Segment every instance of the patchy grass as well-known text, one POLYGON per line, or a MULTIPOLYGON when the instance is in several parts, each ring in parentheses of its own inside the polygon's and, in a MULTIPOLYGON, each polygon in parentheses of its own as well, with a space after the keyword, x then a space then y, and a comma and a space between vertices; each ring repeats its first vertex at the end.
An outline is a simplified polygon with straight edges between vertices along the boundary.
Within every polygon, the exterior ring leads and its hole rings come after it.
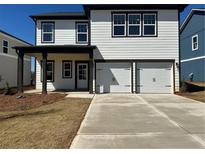
POLYGON ((91 99, 69 98, 55 103, 42 106, 38 108, 27 110, 22 111, 18 111, 0 112, 0 148, 69 148, 70 145, 78 130, 91 101, 91 99))

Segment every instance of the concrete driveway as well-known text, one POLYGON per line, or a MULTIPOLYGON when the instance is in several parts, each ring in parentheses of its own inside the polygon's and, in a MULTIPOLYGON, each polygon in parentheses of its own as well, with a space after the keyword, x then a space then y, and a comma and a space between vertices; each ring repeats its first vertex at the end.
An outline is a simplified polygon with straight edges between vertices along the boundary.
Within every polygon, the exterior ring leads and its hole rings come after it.
POLYGON ((79 130, 77 135, 72 143, 71 148, 205 148, 205 104, 189 99, 174 95, 157 95, 117 94, 104 94, 102 95, 95 95, 93 101, 79 130))

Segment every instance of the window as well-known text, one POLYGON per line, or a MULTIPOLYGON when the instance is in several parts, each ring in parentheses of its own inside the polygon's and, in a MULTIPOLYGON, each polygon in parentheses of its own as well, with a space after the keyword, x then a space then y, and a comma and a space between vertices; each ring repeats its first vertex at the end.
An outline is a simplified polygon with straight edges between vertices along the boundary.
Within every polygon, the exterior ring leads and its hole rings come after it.
POLYGON ((54 23, 52 22, 43 22, 42 25, 42 42, 45 43, 54 43, 54 23))
POLYGON ((192 51, 198 50, 198 35, 194 35, 193 37, 192 35, 192 51))
POLYGON ((87 64, 80 64, 79 67, 79 80, 86 80, 87 78, 87 64))
POLYGON ((146 12, 140 11, 142 12, 114 12, 112 15, 112 36, 115 37, 130 37, 128 36, 135 37, 133 36, 138 37, 148 36, 150 37, 157 36, 157 12, 146 12))
POLYGON ((88 23, 78 23, 76 24, 77 32, 77 43, 87 43, 88 41, 88 23))
POLYGON ((144 15, 143 13, 143 35, 146 36, 156 36, 156 14, 145 13, 144 15))
POLYGON ((72 61, 63 61, 63 71, 62 69, 63 73, 63 78, 72 78, 72 61))
POLYGON ((3 41, 3 53, 6 53, 7 55, 8 51, 8 45, 9 47, 8 41, 4 40, 3 41))
POLYGON ((140 31, 141 27, 140 29, 141 25, 140 27, 141 23, 141 15, 139 14, 128 14, 128 35, 131 36, 140 36, 141 34, 141 29, 140 31))
MULTIPOLYGON (((47 81, 54 82, 54 61, 47 61, 47 81)), ((43 75, 42 62, 41 60, 41 82, 43 78, 42 79, 43 75)))
POLYGON ((125 36, 126 34, 126 14, 113 14, 113 36, 125 36))

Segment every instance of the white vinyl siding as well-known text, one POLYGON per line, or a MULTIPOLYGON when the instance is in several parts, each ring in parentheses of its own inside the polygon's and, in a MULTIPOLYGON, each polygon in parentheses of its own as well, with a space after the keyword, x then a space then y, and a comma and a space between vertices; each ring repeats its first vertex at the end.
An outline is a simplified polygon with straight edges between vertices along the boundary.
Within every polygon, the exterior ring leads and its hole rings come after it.
MULTIPOLYGON (((179 33, 178 24, 178 10, 149 10, 152 12, 157 12, 157 16, 158 22, 157 21, 158 32, 156 37, 112 37, 112 23, 111 25, 112 18, 112 14, 113 10, 91 10, 91 45, 96 45, 97 47, 94 52, 94 59, 111 59, 115 60, 126 59, 137 59, 141 60, 146 59, 153 59, 151 60, 160 59, 170 59, 175 60, 175 63, 178 63, 179 55, 179 38, 178 31, 179 33)), ((179 88, 179 74, 178 69, 175 65, 175 82, 176 80, 175 86, 177 91, 179 88)), ((132 10, 135 12, 139 12, 144 10, 132 10)), ((125 12, 127 10, 120 10, 125 12)), ((132 11, 131 9, 127 11, 132 11)))
MULTIPOLYGON (((17 46, 27 46, 29 45, 25 43, 12 37, 0 32, 0 72, 0 88, 4 88, 6 83, 7 82, 8 82, 10 87, 16 87, 17 85, 17 69, 18 57, 16 52, 15 49, 14 49, 10 47, 17 46), (8 42, 8 52, 6 55, 3 51, 3 40, 9 41, 8 42)), ((31 82, 31 61, 30 56, 26 55, 24 57, 24 85, 29 85, 31 82)))
POLYGON ((86 20, 47 20, 37 20, 36 33, 36 45, 73 45, 77 44, 76 41, 76 22, 86 22, 86 20), (54 34, 55 42, 53 43, 42 43, 41 40, 42 35, 40 34, 42 33, 41 26, 41 22, 54 22, 55 24, 55 30, 54 34))
MULTIPOLYGON (((63 89, 70 90, 74 90, 75 88, 75 61, 85 61, 89 60, 89 55, 87 54, 48 54, 48 60, 54 60, 54 82, 47 82, 47 86, 48 90, 63 89), (72 61, 72 77, 70 78, 62 78, 62 73, 63 69, 62 62, 63 61, 65 60, 72 61)), ((39 54, 35 56, 37 57, 36 61, 36 89, 41 90, 42 90, 41 73, 41 64, 42 56, 43 55, 39 54)))

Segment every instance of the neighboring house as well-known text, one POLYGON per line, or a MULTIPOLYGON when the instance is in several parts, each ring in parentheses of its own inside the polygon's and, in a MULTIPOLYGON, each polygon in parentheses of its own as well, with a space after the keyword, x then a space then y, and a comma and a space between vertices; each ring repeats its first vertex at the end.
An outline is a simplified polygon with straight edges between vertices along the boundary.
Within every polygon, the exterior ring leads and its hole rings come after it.
POLYGON ((181 46, 180 44, 181 56, 181 81, 186 80, 201 81, 205 82, 205 9, 192 9, 191 11, 181 26, 180 31, 180 38, 181 46))
MULTIPOLYGON (((36 57, 36 89, 41 89, 45 93, 49 90, 63 89, 70 90, 82 90, 98 93, 120 92, 137 93, 173 93, 179 90, 179 14, 187 5, 130 5, 84 5, 84 12, 72 13, 68 12, 52 13, 33 15, 30 17, 35 21, 36 27, 36 45, 31 47, 14 47, 21 53, 29 54, 36 57)), ((23 91, 22 90, 21 76, 19 79, 19 91, 23 91)), ((20 59, 23 60, 23 56, 19 54, 20 59)), ((22 67, 22 63, 19 63, 19 67, 22 67)))
MULTIPOLYGON (((14 46, 30 46, 30 44, 16 37, 1 30, 0 31, 0 89, 5 87, 7 81, 9 85, 9 87, 16 87, 17 85, 17 77, 16 79, 17 73, 17 65, 18 57, 15 49, 11 48, 14 46)), ((29 85, 30 83, 31 69, 31 65, 30 56, 25 56, 24 63, 24 85, 29 85)))

